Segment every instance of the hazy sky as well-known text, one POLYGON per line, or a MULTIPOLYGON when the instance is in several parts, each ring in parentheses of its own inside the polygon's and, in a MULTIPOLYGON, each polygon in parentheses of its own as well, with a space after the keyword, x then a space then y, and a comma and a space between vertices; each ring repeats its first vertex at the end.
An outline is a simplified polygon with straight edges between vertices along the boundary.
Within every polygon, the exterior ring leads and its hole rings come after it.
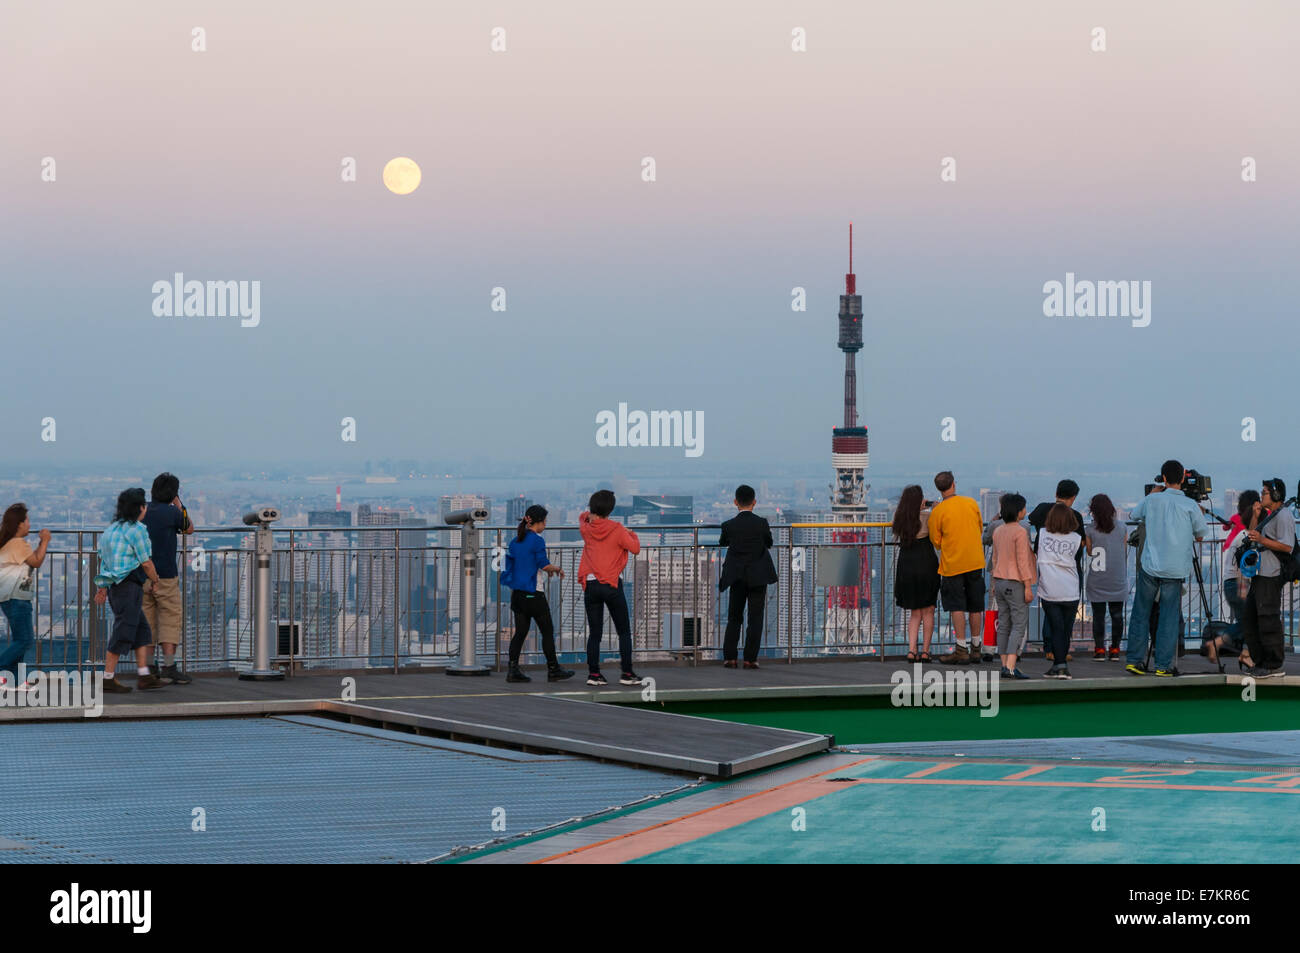
POLYGON ((330 2, 47 2, 0 10, 0 290, 10 377, 0 428, 8 461, 122 460, 159 443, 186 460, 324 461, 345 468, 384 457, 602 462, 635 477, 639 467, 713 473, 731 461, 829 462, 830 428, 841 421, 842 355, 834 346, 851 219, 866 322, 858 382, 874 467, 998 464, 1049 470, 1066 461, 1150 468, 1171 453, 1189 461, 1256 460, 1268 471, 1293 466, 1300 160, 1300 6, 1290 2, 874 3, 330 2), (154 317, 152 285, 180 271, 189 279, 260 281, 261 324, 245 329, 235 317, 154 317), (1042 286, 1070 271, 1080 279, 1151 281, 1151 320, 1044 317, 1042 286), (596 413, 628 408, 703 411, 705 450, 597 448, 596 413), (391 157, 413 157, 424 183, 407 197, 386 192, 379 173, 391 157), (340 440, 342 417, 357 419, 357 442, 340 440), (340 181, 343 157, 356 158, 358 181, 340 181), (955 417, 957 441, 940 441, 940 420, 955 417), (790 310, 794 287, 807 288, 807 312, 790 310), (490 51, 493 27, 505 28, 507 52, 490 51), (57 419, 57 441, 39 439, 45 416, 57 419), (956 158, 956 182, 939 180, 945 156, 956 158), (641 181, 642 157, 655 158, 657 181, 641 181), (1256 159, 1258 182, 1241 181, 1245 156, 1256 159), (807 52, 792 52, 792 29, 806 29, 807 52), (507 311, 490 310, 495 286, 506 288, 507 311), (1091 51, 1093 27, 1106 29, 1106 52, 1091 51), (1246 416, 1257 420, 1257 442, 1241 441, 1246 416), (55 158, 57 181, 41 181, 43 158, 55 158), (206 52, 192 51, 192 28, 206 30, 206 52))

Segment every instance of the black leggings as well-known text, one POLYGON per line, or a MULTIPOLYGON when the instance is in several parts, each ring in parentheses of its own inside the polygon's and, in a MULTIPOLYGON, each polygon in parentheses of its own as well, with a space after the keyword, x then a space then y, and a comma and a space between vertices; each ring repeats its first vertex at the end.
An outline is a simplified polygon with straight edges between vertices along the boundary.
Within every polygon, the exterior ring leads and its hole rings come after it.
POLYGON ((1113 648, 1119 648, 1124 633, 1124 605, 1123 601, 1099 602, 1091 602, 1092 610, 1092 623, 1094 642, 1097 649, 1105 648, 1105 624, 1108 609, 1111 621, 1112 639, 1111 644, 1113 648))
POLYGON ((509 660, 511 665, 517 665, 532 621, 536 621, 541 637, 543 651, 549 665, 553 667, 558 665, 555 649, 553 623, 545 595, 540 592, 530 593, 514 590, 511 597, 511 607, 515 622, 515 632, 509 647, 509 660))

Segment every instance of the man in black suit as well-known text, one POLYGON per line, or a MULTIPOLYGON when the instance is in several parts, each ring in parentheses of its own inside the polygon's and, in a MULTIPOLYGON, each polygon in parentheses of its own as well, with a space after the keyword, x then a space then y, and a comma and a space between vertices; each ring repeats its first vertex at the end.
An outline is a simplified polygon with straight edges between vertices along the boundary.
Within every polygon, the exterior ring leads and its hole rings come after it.
POLYGON ((740 626, 748 604, 748 620, 744 653, 744 668, 758 669, 757 658, 762 634, 766 592, 766 586, 778 581, 777 572, 769 551, 773 544, 773 537, 767 520, 754 514, 755 490, 747 484, 736 489, 735 499, 738 515, 722 524, 719 545, 728 549, 719 580, 719 590, 729 590, 728 620, 724 643, 724 667, 736 668, 740 626))

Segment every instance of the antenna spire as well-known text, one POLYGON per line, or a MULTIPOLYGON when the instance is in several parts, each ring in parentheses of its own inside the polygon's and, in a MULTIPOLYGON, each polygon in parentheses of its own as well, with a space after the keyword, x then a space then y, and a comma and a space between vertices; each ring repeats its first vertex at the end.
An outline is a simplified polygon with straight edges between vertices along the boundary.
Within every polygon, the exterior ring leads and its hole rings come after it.
POLYGON ((853 269, 853 225, 850 221, 849 230, 849 271, 846 275, 846 294, 853 295, 856 293, 856 278, 853 269))

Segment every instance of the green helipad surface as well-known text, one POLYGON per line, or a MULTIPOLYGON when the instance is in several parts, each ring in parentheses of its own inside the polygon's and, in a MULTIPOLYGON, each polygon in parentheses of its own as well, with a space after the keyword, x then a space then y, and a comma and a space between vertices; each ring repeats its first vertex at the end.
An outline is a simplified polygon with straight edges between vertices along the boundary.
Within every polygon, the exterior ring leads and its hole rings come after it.
POLYGON ((883 758, 844 769, 813 790, 827 792, 795 805, 632 860, 637 863, 888 863, 1073 862, 1100 863, 1295 862, 1300 833, 1300 773, 1273 773, 1274 769, 1228 770, 1171 765, 1155 769, 1031 761, 980 763, 883 758))

